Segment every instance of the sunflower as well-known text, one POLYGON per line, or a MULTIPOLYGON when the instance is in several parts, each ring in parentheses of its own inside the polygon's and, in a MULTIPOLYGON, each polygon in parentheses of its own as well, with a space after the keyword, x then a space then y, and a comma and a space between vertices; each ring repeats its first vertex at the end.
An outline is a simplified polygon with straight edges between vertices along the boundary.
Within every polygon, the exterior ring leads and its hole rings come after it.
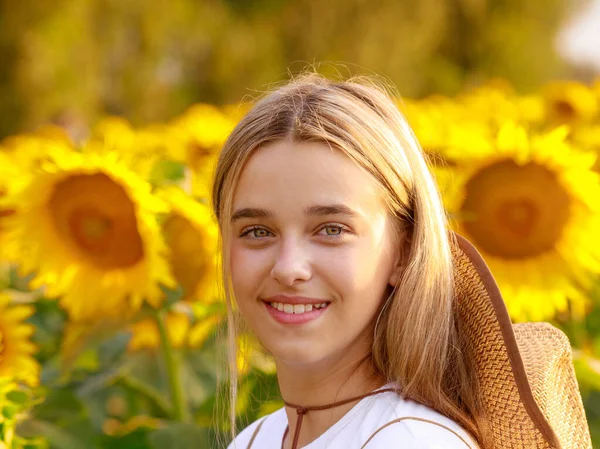
MULTIPOLYGON (((137 351, 145 349, 149 349, 153 350, 160 347, 160 337, 157 324, 155 320, 151 318, 146 318, 133 323, 130 327, 131 338, 128 345, 128 351, 137 351)), ((173 347, 180 348, 186 345, 190 326, 190 319, 187 313, 176 311, 171 311, 166 315, 165 324, 170 341, 173 347)))
POLYGON ((455 127, 455 123, 453 119, 457 113, 456 103, 445 97, 441 97, 437 96, 418 101, 403 100, 399 105, 399 109, 402 111, 416 136, 427 157, 434 166, 446 162, 444 157, 449 135, 455 127))
POLYGON ((14 208, 3 204, 16 182, 19 182, 15 179, 20 176, 18 168, 14 162, 4 153, 0 152, 0 261, 9 257, 8 252, 7 243, 5 237, 5 226, 3 222, 10 216, 14 214, 14 208))
POLYGON ((201 348, 208 339, 215 331, 218 326, 224 321, 224 315, 220 314, 212 314, 202 319, 198 320, 196 324, 191 328, 189 333, 188 344, 190 348, 197 349, 201 348))
POLYGON ((254 336, 246 333, 243 333, 237 336, 237 347, 236 362, 238 374, 241 376, 245 376, 253 369, 257 369, 268 374, 273 374, 276 372, 276 368, 274 360, 262 346, 254 336))
POLYGON ((447 158, 444 149, 453 146, 452 141, 461 141, 465 139, 474 131, 479 134, 486 132, 491 134, 497 131, 502 124, 509 120, 534 126, 539 126, 544 118, 544 111, 542 99, 538 96, 519 96, 515 94, 512 88, 500 80, 492 84, 487 84, 463 93, 454 99, 438 95, 431 96, 422 100, 415 101, 405 100, 399 104, 418 139, 427 154, 435 154, 447 158))
POLYGON ((109 116, 99 121, 93 129, 89 144, 83 149, 94 153, 111 152, 117 152, 121 160, 132 170, 146 178, 150 175, 153 169, 160 159, 167 156, 164 134, 164 127, 156 125, 140 129, 134 129, 132 125, 123 118, 109 116))
POLYGON ((22 447, 17 443, 20 438, 14 434, 17 424, 17 415, 24 407, 23 403, 27 401, 27 393, 21 389, 19 385, 14 382, 13 378, 0 375, 0 448, 5 449, 16 447, 22 447))
POLYGON ((31 449, 38 448, 40 449, 48 447, 47 442, 43 437, 25 438, 17 434, 16 431, 20 423, 28 414, 29 410, 39 402, 39 397, 36 397, 28 387, 18 384, 12 378, 0 376, 0 448, 5 449, 23 449, 27 448, 31 449))
POLYGON ((541 135, 528 135, 524 128, 511 124, 501 127, 494 141, 477 140, 478 146, 465 142, 463 147, 450 151, 459 164, 453 171, 453 182, 445 186, 444 196, 448 210, 453 217, 458 232, 471 240, 482 253, 497 279, 511 314, 516 319, 544 320, 568 309, 569 303, 575 312, 581 314, 586 302, 585 292, 596 273, 600 273, 600 192, 599 175, 591 170, 595 159, 594 154, 577 151, 566 142, 567 131, 564 127, 541 135))
POLYGON ((35 133, 15 135, 5 138, 0 143, 0 153, 9 158, 12 164, 11 170, 14 169, 18 171, 11 174, 14 179, 17 175, 17 173, 29 171, 38 168, 42 161, 47 160, 48 147, 55 147, 59 148, 68 147, 72 145, 68 135, 64 129, 53 125, 48 125, 38 129, 35 133))
MULTIPOLYGON (((594 153, 595 155, 600 156, 600 124, 595 124, 579 126, 573 128, 569 135, 569 139, 575 146, 594 153)), ((594 166, 594 171, 600 172, 600 157, 598 157, 594 166)))
POLYGON ((140 128, 133 128, 130 123, 119 117, 106 117, 95 126, 88 146, 95 152, 110 150, 118 152, 122 160, 126 161, 128 167, 149 181, 153 186, 157 186, 182 181, 185 175, 184 161, 175 161, 170 152, 170 142, 173 138, 172 128, 161 124, 153 124, 140 128))
POLYGON ((207 303, 215 302, 218 298, 217 278, 218 274, 218 229, 210 210, 206 205, 195 200, 178 188, 172 187, 156 193, 159 197, 169 204, 171 210, 162 223, 162 228, 165 240, 170 250, 169 262, 173 276, 183 290, 183 298, 187 300, 197 300, 207 303))
POLYGON ((234 127, 237 119, 237 109, 229 108, 230 114, 225 114, 215 106, 204 104, 199 104, 190 108, 180 117, 171 123, 165 137, 169 147, 170 157, 175 160, 185 162, 192 169, 192 191, 196 196, 208 198, 213 173, 219 152, 227 137, 234 127))
POLYGON ((60 298, 60 303, 76 321, 102 316, 109 316, 139 309, 144 301, 157 307, 164 296, 160 285, 174 286, 165 256, 166 250, 155 215, 166 210, 164 202, 152 195, 148 184, 128 169, 114 152, 98 154, 87 152, 76 152, 65 146, 54 145, 47 148, 47 158, 32 172, 24 186, 12 195, 12 202, 16 212, 8 220, 8 237, 18 248, 17 260, 22 274, 33 274, 31 288, 46 287, 46 296, 60 298))
POLYGON ((592 88, 595 93, 599 106, 600 104, 600 78, 598 78, 593 82, 592 87, 592 88))
POLYGON ((37 349, 30 339, 34 332, 34 327, 24 321, 34 313, 34 307, 27 305, 12 305, 8 295, 0 293, 0 378, 8 377, 16 381, 23 382, 31 386, 37 386, 39 382, 40 367, 34 356, 37 349))
POLYGON ((457 125, 460 126, 464 122, 482 123, 496 130, 507 121, 512 121, 533 126, 540 126, 543 122, 545 113, 543 99, 537 95, 518 96, 510 85, 504 85, 497 82, 487 84, 464 93, 457 97, 456 101, 462 110, 457 125))
POLYGON ((114 418, 109 418, 103 423, 102 430, 105 434, 114 437, 123 437, 135 431, 140 429, 155 430, 161 428, 164 424, 160 419, 144 415, 136 415, 124 422, 114 418))
POLYGON ((502 124, 509 120, 533 125, 542 121, 542 112, 541 101, 536 97, 516 97, 510 89, 491 86, 482 86, 453 99, 441 96, 433 96, 416 102, 404 101, 400 107, 406 117, 431 165, 435 168, 455 165, 452 154, 448 150, 474 138, 490 140, 502 124))
POLYGON ((564 123, 571 124, 590 122, 598 115, 598 99, 594 91, 589 87, 581 83, 570 81, 558 81, 546 85, 542 93, 546 109, 547 120, 551 123, 556 124, 560 124, 564 123))
MULTIPOLYGON (((191 349, 199 349, 214 332, 217 327, 224 321, 224 315, 213 311, 199 316, 195 314, 193 321, 190 313, 180 310, 172 310, 167 313, 165 320, 165 325, 171 344, 176 348, 180 348, 187 347, 191 349)), ((128 350, 133 352, 147 349, 154 350, 160 346, 160 337, 156 321, 150 318, 145 318, 130 325, 129 330, 131 334, 131 338, 128 345, 128 350)))
POLYGON ((21 152, 24 144, 35 142, 53 141, 69 145, 73 144, 68 133, 64 128, 54 125, 45 125, 38 128, 34 133, 19 134, 6 137, 0 143, 2 150, 9 153, 18 151, 21 152))
MULTIPOLYGON (((400 106, 417 138, 433 175, 440 189, 444 190, 453 183, 454 173, 452 169, 458 164, 452 148, 465 142, 474 145, 478 145, 478 141, 482 140, 487 142, 490 138, 493 128, 489 124, 491 120, 481 119, 481 114, 474 114, 468 108, 449 98, 440 96, 434 96, 416 102, 404 101, 400 106)), ((470 100, 475 104, 475 100, 470 100)))

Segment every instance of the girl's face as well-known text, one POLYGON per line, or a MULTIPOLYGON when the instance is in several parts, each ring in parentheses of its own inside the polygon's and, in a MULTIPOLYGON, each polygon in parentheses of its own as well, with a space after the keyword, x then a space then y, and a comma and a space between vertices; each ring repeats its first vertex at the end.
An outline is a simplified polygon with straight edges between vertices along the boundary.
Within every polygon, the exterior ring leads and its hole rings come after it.
POLYGON ((385 298, 387 285, 396 283, 399 273, 398 263, 399 247, 392 221, 385 208, 377 184, 373 177, 340 152, 322 143, 294 142, 286 140, 268 145, 254 152, 244 168, 235 191, 231 231, 231 271, 234 294, 240 310, 251 329, 279 363, 291 365, 307 365, 347 357, 370 348, 376 315, 385 298))

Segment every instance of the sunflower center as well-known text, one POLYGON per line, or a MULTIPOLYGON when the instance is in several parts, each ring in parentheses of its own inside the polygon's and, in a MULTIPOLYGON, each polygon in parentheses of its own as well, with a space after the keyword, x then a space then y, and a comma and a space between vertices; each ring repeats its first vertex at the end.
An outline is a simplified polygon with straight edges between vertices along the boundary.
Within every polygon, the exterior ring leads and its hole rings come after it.
POLYGON ((105 174, 73 175, 56 185, 48 205, 56 230, 82 257, 101 269, 117 269, 133 266, 143 258, 143 250, 142 241, 138 230, 134 204, 122 187, 105 174))
POLYGON ((170 264, 172 268, 173 275, 182 288, 185 296, 194 295, 197 287, 200 282, 205 275, 208 268, 208 257, 206 253, 206 246, 202 234, 185 218, 179 215, 175 214, 169 217, 163 225, 164 234, 168 245, 171 250, 171 257, 170 264))
POLYGON ((563 100, 555 102, 554 107, 557 117, 562 121, 569 122, 577 117, 577 112, 573 105, 569 101, 563 100))
POLYGON ((199 170, 206 166, 215 152, 209 146, 203 145, 198 142, 191 142, 188 146, 188 155, 190 166, 197 170, 199 170))
MULTIPOLYGON (((0 231, 2 230, 1 221, 2 219, 10 216, 14 214, 16 210, 12 209, 0 209, 0 231)), ((6 191, 4 188, 0 187, 0 198, 6 195, 6 191)))
POLYGON ((508 200, 501 204, 498 209, 498 222, 515 235, 524 238, 531 235, 534 230, 535 224, 539 217, 539 211, 533 201, 526 199, 518 199, 514 200, 508 200))
POLYGON ((2 362, 4 357, 3 355, 5 348, 5 346, 3 340, 4 339, 3 336, 2 330, 0 327, 0 365, 2 362))
POLYGON ((493 164, 477 172, 466 185, 466 194, 461 210, 463 225, 477 246, 491 255, 507 259, 520 259, 533 257, 553 249, 561 237, 570 215, 570 197, 559 181, 555 173, 543 166, 533 163, 520 166, 510 159, 493 164))

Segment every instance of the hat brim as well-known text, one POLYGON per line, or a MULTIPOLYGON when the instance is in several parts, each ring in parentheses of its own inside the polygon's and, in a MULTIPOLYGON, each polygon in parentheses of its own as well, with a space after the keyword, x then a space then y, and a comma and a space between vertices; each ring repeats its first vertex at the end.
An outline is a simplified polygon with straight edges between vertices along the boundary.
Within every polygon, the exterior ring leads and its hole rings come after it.
MULTIPOLYGON (((471 340, 476 357, 494 366, 480 366, 479 378, 483 381, 482 388, 486 394, 492 394, 495 388, 500 396, 509 394, 509 390, 513 390, 507 398, 514 410, 508 409, 504 413, 516 413, 515 417, 508 417, 518 421, 526 417, 517 415, 524 410, 532 424, 530 431, 532 440, 538 440, 541 436, 549 447, 562 448, 559 438, 536 401, 511 320, 497 284, 489 268, 480 254, 473 245, 460 235, 453 233, 454 241, 452 247, 456 271, 455 283, 457 290, 467 294, 458 295, 458 313, 471 340), (486 356, 481 351, 489 351, 486 356), (492 371, 496 371, 497 379, 492 371)), ((521 422, 519 427, 527 433, 527 426, 521 422)), ((487 412, 494 413, 494 409, 487 412)))

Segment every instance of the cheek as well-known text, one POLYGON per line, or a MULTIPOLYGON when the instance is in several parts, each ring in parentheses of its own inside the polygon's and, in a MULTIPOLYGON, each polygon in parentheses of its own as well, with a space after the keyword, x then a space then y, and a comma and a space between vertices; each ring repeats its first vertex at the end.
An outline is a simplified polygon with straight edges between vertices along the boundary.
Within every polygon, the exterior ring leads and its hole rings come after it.
POLYGON ((233 243, 231 246, 231 265, 230 267, 233 287, 236 298, 241 299, 251 294, 257 287, 263 277, 263 272, 267 271, 267 254, 263 251, 251 250, 241 245, 233 243))
POLYGON ((379 250, 377 246, 371 242, 366 244, 349 248, 342 252, 331 253, 321 259, 321 270, 341 296, 349 300, 354 299, 361 302, 361 306, 365 306, 364 301, 373 302, 373 307, 377 306, 387 286, 391 268, 391 260, 385 251, 379 250))

